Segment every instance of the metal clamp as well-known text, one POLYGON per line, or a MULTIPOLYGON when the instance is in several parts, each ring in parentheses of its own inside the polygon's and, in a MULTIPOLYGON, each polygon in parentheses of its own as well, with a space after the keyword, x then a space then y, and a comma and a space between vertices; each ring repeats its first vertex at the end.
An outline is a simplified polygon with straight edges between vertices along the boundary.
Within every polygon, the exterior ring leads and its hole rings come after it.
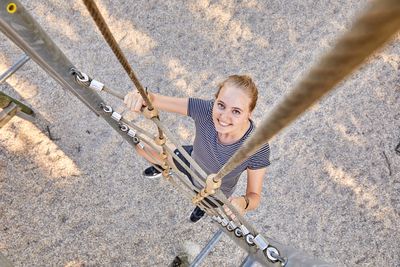
POLYGON ((239 238, 243 236, 242 232, 240 228, 236 228, 234 231, 235 236, 239 238))
POLYGON ((85 73, 81 72, 77 72, 76 75, 76 79, 81 83, 87 85, 85 84, 90 82, 89 76, 85 73))
POLYGON ((160 158, 163 160, 167 160, 168 159, 168 155, 164 152, 161 152, 160 154, 160 158))
POLYGON ((269 261, 273 262, 274 263, 280 261, 282 267, 286 266, 288 260, 281 256, 280 255, 279 251, 274 247, 272 246, 268 246, 264 251, 264 253, 269 261))
POLYGON ((72 67, 69 71, 72 76, 73 74, 76 78, 79 77, 80 79, 84 79, 84 77, 81 72, 76 69, 72 67))
POLYGON ((139 146, 143 151, 144 147, 144 146, 136 136, 134 139, 134 144, 139 146), (136 144, 135 139, 136 137, 138 141, 137 142, 136 144))
POLYGON ((103 90, 104 86, 104 84, 96 80, 92 79, 90 82, 89 88, 93 89, 94 90, 99 92, 103 90))
POLYGON ((120 130, 124 132, 126 132, 130 130, 128 126, 126 124, 120 123, 119 126, 120 130))
POLYGON ((167 161, 164 161, 161 165, 162 169, 165 170, 169 170, 169 165, 167 161))
POLYGON ((81 72, 74 68, 72 68, 71 67, 70 72, 72 75, 75 75, 75 79, 77 83, 81 85, 89 88, 99 92, 103 90, 104 86, 104 84, 94 79, 92 79, 85 73, 81 72))
POLYGON ((170 177, 171 179, 171 174, 170 170, 166 169, 162 171, 162 173, 163 177, 164 177, 168 180, 170 177))
POLYGON ((161 146, 165 144, 166 142, 166 138, 164 137, 156 137, 154 140, 157 145, 161 146))
MULTIPOLYGON (((140 145, 140 140, 136 135, 136 131, 129 128, 128 125, 127 125, 123 123, 119 123, 119 126, 120 130, 127 133, 127 135, 133 138, 133 142, 135 145, 139 145, 143 150, 144 147, 141 143, 140 145)), ((118 116, 114 117, 113 118, 113 119, 118 120, 118 116)), ((119 113, 114 112, 113 115, 119 113)))
POLYGON ((144 145, 140 143, 140 139, 136 136, 133 137, 133 142, 135 145, 139 145, 142 149, 144 149, 144 145))
POLYGON ((133 138, 136 136, 136 131, 132 129, 129 129, 129 132, 128 130, 127 135, 133 138))
POLYGON ((225 218, 224 217, 221 221, 221 225, 224 227, 226 227, 228 225, 229 221, 225 218))
POLYGON ((253 240, 257 247, 261 250, 263 250, 267 248, 269 244, 268 243, 264 238, 264 237, 259 234, 253 239, 255 240, 253 240))
POLYGON ((248 245, 253 246, 255 245, 254 240, 254 236, 251 234, 249 234, 245 236, 245 240, 248 245))
POLYGON ((210 195, 215 194, 216 190, 220 188, 222 181, 223 180, 214 181, 214 176, 215 178, 216 174, 210 174, 206 179, 206 183, 205 188, 204 188, 192 199, 192 203, 197 204, 205 198, 209 196, 210 195))
POLYGON ((122 115, 116 112, 113 112, 111 116, 111 118, 117 121, 117 122, 121 120, 122 116, 122 115))
POLYGON ((144 115, 147 119, 151 119, 158 116, 158 112, 157 109, 153 108, 152 110, 149 110, 148 107, 146 107, 143 109, 143 113, 144 115))
POLYGON ((231 220, 227 226, 226 225, 227 230, 231 232, 232 231, 237 227, 235 223, 232 221, 231 220))
POLYGON ((112 113, 113 111, 112 107, 104 104, 101 104, 100 106, 103 110, 104 112, 108 113, 112 113))
POLYGON ((243 225, 241 225, 240 228, 241 231, 243 236, 245 236, 250 233, 248 229, 243 225))
POLYGON ((213 220, 218 223, 221 224, 222 222, 222 220, 220 216, 213 216, 213 220))

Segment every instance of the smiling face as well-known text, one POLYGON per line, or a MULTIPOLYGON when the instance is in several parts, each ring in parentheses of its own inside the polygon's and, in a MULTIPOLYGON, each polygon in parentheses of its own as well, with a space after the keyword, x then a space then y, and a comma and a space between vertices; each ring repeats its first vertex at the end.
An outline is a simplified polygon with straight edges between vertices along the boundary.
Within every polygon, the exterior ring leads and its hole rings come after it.
POLYGON ((213 121, 216 131, 220 134, 229 134, 234 136, 238 135, 239 139, 249 127, 249 120, 251 115, 250 108, 251 98, 241 89, 231 84, 227 83, 221 89, 214 103, 213 108, 213 121))

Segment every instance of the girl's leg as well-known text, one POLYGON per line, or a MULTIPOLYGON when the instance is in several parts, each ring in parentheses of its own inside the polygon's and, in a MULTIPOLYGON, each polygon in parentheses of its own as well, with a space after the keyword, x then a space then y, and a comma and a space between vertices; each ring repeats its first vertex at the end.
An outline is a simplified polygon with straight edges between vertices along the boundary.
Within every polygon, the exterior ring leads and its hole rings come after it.
POLYGON ((138 154, 143 157, 151 163, 160 165, 162 161, 160 155, 160 151, 155 150, 149 146, 144 144, 143 148, 137 145, 136 147, 135 145, 135 149, 138 154))

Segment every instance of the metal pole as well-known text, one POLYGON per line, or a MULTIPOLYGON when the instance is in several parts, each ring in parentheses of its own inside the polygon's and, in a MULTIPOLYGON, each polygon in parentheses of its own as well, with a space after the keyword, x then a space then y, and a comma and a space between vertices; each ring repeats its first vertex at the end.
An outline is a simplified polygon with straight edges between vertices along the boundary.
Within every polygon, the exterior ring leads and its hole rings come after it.
MULTIPOLYGON (((306 253, 302 251, 288 246, 274 240, 270 238, 266 237, 266 240, 280 251, 281 256, 284 256, 287 260, 286 267, 332 267, 336 265, 328 263, 321 260, 313 258, 306 253)), ((244 238, 235 236, 234 231, 230 231, 225 227, 221 227, 225 234, 235 242, 239 246, 248 253, 251 257, 253 262, 259 262, 262 266, 273 267, 277 267, 282 265, 278 262, 275 263, 268 261, 263 251, 257 248, 257 246, 252 246, 248 245, 244 238)))
POLYGON ((19 106, 21 111, 29 115, 33 115, 34 114, 33 110, 24 104, 17 100, 7 95, 0 91, 0 108, 3 108, 7 107, 10 103, 14 103, 19 106))
POLYGON ((199 266, 199 265, 209 253, 216 244, 220 239, 222 236, 223 232, 220 228, 213 236, 207 244, 202 250, 196 257, 192 263, 191 262, 190 267, 195 267, 199 266))
POLYGON ((9 121, 14 117, 19 110, 19 108, 15 103, 11 103, 9 106, 0 111, 0 129, 9 121))
POLYGON ((6 81, 7 77, 8 78, 20 68, 30 59, 28 55, 24 54, 19 58, 17 62, 2 74, 1 73, 0 80, 0 84, 1 84, 6 81))
POLYGON ((70 72, 74 66, 28 12, 18 0, 13 1, 14 8, 12 13, 7 7, 10 3, 8 0, 0 0, 0 30, 12 41, 18 46, 33 60, 42 68, 65 89, 71 92, 97 115, 102 117, 113 128, 127 141, 134 147, 132 138, 120 131, 118 123, 103 112, 100 104, 104 102, 98 94, 86 88, 83 88, 75 82, 74 76, 70 72))
POLYGON ((249 267, 253 266, 254 262, 255 262, 253 258, 252 258, 250 254, 249 254, 241 264, 240 267, 249 267))

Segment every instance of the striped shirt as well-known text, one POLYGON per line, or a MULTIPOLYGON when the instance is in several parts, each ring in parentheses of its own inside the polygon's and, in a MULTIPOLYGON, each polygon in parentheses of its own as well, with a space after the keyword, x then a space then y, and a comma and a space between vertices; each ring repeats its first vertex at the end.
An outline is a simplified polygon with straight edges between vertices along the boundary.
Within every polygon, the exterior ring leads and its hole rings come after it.
MULTIPOLYGON (((196 132, 193 147, 192 157, 207 174, 217 173, 222 167, 241 146, 243 143, 250 135, 255 128, 254 122, 250 120, 250 127, 240 140, 232 144, 225 145, 220 142, 218 138, 218 134, 215 128, 212 118, 212 111, 214 100, 204 100, 193 98, 189 98, 188 111, 188 115, 194 120, 196 132)), ((240 175, 248 168, 253 170, 267 167, 270 164, 269 159, 270 151, 268 143, 261 147, 258 151, 247 159, 226 176, 222 179, 221 191, 228 197, 232 195, 238 182, 240 175)))

